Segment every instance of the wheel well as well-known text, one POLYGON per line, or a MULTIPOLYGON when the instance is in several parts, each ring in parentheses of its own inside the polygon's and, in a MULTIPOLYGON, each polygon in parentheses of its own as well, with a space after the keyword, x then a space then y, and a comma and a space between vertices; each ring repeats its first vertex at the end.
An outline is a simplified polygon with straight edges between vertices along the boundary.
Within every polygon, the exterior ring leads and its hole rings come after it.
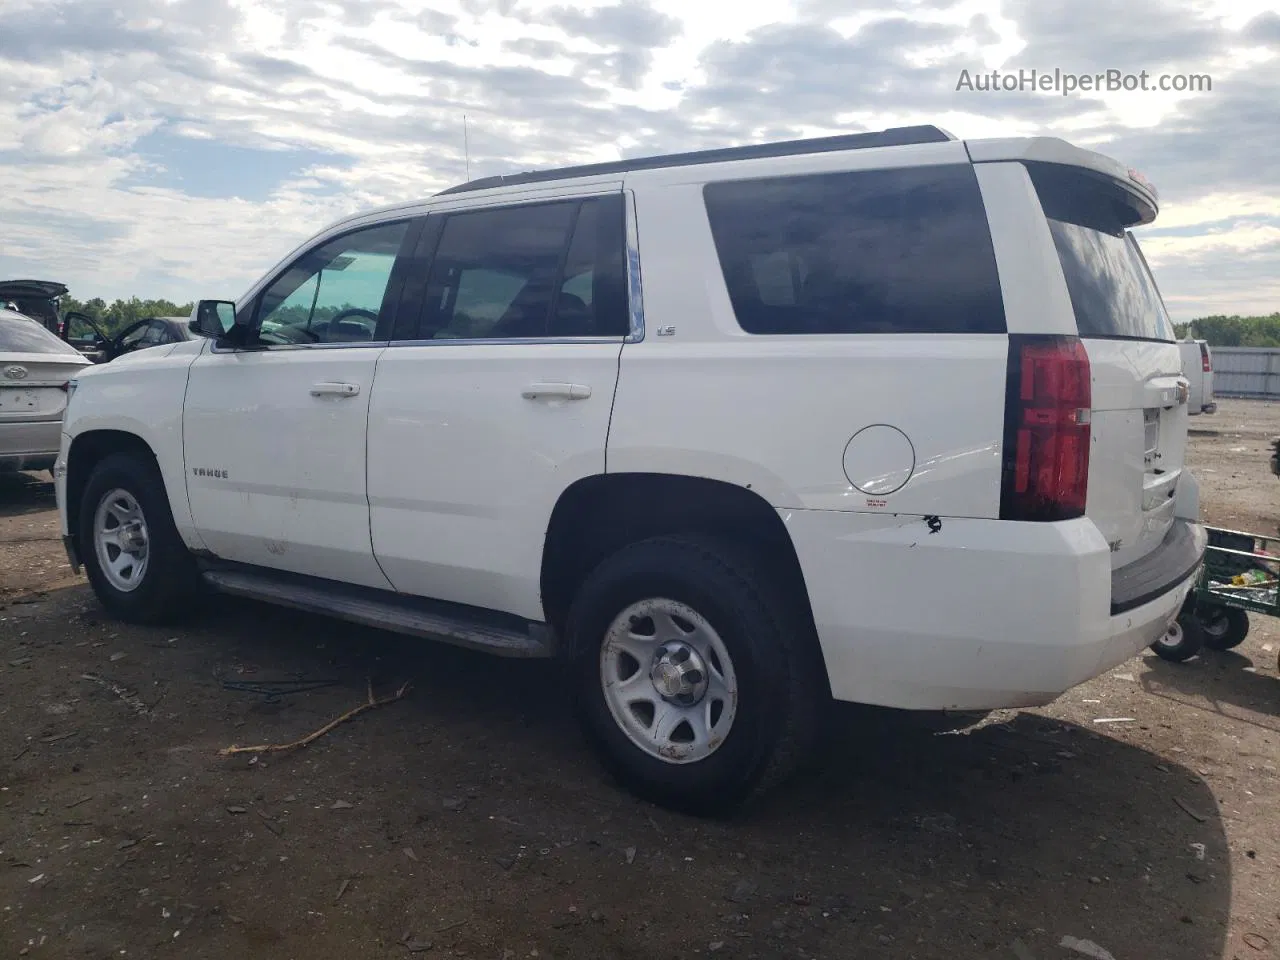
POLYGON ((575 483, 563 492, 553 511, 546 535, 541 572, 541 589, 544 611, 549 623, 558 630, 562 628, 574 595, 591 570, 608 556, 629 543, 657 536, 681 533, 704 533, 726 538, 751 547, 770 566, 770 573, 792 601, 804 627, 814 627, 802 570, 791 537, 774 507, 752 490, 721 481, 669 474, 628 473, 591 476, 575 483))
POLYGON ((154 453, 145 441, 136 435, 123 431, 99 430, 82 433, 73 440, 68 455, 65 500, 69 532, 73 538, 78 538, 80 505, 85 486, 96 465, 109 455, 124 452, 134 453, 156 463, 154 453))

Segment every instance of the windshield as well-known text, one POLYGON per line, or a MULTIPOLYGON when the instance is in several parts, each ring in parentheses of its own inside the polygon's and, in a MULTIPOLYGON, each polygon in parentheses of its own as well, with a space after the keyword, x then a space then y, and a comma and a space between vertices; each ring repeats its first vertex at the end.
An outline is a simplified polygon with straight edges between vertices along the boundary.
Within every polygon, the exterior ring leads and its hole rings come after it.
POLYGON ((0 353, 68 355, 78 357, 82 356, 76 349, 48 331, 36 321, 8 311, 0 311, 0 353))
POLYGON ((1081 337, 1152 340, 1172 342, 1176 337, 1161 295, 1134 236, 1123 226, 1127 212, 1114 194, 1099 187, 1098 181, 1060 171, 1033 171, 1032 176, 1057 250, 1081 337))

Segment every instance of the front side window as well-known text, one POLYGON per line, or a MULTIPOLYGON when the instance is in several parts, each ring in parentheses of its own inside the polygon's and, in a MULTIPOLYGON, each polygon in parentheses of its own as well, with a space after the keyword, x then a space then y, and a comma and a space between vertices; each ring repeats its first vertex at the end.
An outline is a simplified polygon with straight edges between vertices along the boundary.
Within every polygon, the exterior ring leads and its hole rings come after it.
POLYGON ((985 210, 974 171, 968 163, 895 169, 847 172, 712 183, 703 188, 706 209, 729 296, 741 328, 750 334, 999 333, 1006 330, 1002 294, 985 210))
POLYGON ((347 343, 375 340, 392 271, 409 226, 407 221, 368 228, 343 235, 305 253, 265 290, 259 300, 257 317, 259 338, 266 344, 347 343))
POLYGON ((125 332, 119 339, 119 345, 121 350, 132 350, 137 348, 141 345, 149 329, 149 324, 144 322, 137 324, 125 332))
POLYGON ((625 234, 621 196, 564 201, 446 214, 433 257, 416 339, 517 339, 561 337, 622 336, 628 331, 622 253, 625 234))
POLYGON ((95 346, 101 338, 98 330, 88 318, 78 315, 71 315, 66 318, 65 325, 65 339, 74 346, 87 348, 95 346))

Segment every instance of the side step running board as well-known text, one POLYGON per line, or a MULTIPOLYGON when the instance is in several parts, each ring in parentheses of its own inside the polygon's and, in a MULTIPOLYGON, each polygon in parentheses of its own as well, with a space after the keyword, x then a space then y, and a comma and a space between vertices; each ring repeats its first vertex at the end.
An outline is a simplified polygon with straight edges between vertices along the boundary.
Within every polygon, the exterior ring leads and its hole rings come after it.
POLYGON ((270 571, 216 568, 203 571, 203 580, 216 591, 337 618, 353 623, 403 634, 417 636, 513 658, 546 658, 555 655, 554 635, 546 625, 473 608, 270 571))

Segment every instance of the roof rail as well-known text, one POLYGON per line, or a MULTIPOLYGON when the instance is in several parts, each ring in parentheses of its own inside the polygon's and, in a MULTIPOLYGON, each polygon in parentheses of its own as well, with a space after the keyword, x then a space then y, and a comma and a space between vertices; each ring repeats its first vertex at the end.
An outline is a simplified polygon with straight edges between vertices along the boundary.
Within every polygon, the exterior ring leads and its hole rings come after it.
POLYGON ((620 174, 635 171, 704 164, 733 160, 778 157, 837 151, 953 141, 957 138, 933 124, 891 128, 879 131, 749 145, 646 157, 480 178, 447 188, 435 196, 440 196, 513 185, 544 182, 599 175, 620 174))

